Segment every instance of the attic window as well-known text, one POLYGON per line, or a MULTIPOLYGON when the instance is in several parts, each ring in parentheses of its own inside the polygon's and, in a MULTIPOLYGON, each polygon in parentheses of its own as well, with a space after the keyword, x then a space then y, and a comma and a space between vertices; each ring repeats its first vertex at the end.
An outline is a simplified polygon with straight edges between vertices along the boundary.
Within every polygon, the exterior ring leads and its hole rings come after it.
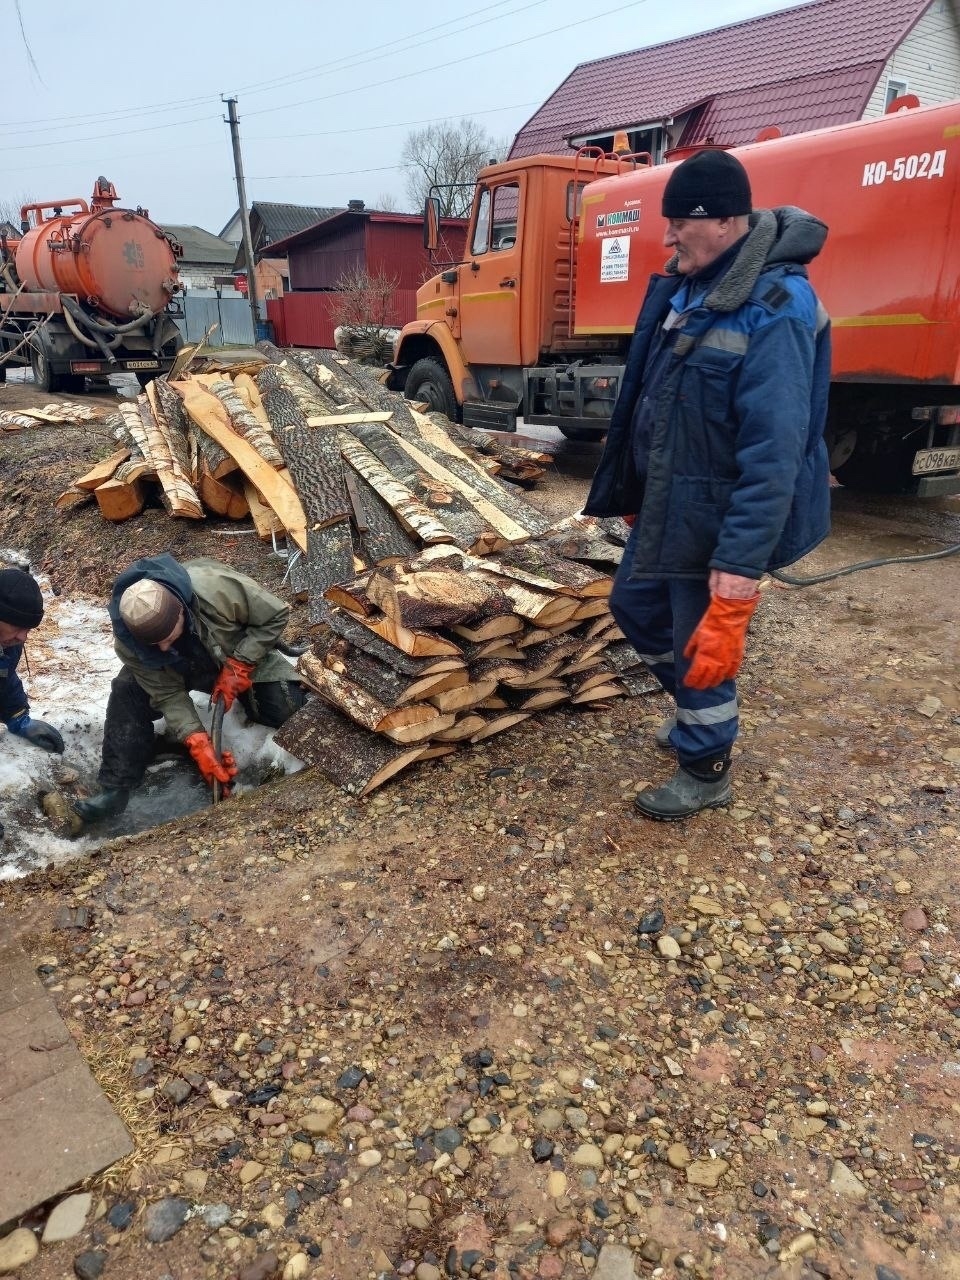
POLYGON ((885 94, 884 109, 888 108, 893 101, 908 92, 908 81, 902 80, 888 79, 885 94))
MULTIPOLYGON (((662 160, 664 152, 669 144, 663 127, 659 125, 653 125, 625 130, 631 153, 649 152, 654 163, 658 163, 662 160)), ((601 135, 587 136, 582 139, 572 139, 571 143, 574 147, 585 146, 598 146, 607 154, 613 151, 616 132, 612 131, 601 135)))

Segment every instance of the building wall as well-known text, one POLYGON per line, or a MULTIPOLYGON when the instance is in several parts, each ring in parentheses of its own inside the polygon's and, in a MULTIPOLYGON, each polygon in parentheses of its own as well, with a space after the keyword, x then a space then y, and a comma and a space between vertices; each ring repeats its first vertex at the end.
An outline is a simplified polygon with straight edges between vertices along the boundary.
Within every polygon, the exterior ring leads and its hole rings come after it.
POLYGON ((916 94, 922 106, 931 105, 960 97, 960 24, 953 10, 952 0, 933 0, 931 6, 888 61, 879 78, 877 85, 863 114, 863 118, 874 118, 884 113, 888 81, 893 80, 907 83, 906 92, 916 94))

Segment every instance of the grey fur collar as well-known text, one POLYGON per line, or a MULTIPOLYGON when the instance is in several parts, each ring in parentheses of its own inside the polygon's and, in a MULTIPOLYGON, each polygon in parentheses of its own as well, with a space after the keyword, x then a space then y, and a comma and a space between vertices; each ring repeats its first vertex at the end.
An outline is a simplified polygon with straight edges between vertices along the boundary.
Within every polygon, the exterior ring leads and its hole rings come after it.
MULTIPOLYGON (((706 298, 703 305, 712 310, 728 312, 736 309, 748 299, 778 235, 778 221, 772 210, 759 210, 750 215, 750 229, 739 252, 712 292, 706 298)), ((678 255, 674 254, 665 267, 667 274, 677 274, 678 255)))

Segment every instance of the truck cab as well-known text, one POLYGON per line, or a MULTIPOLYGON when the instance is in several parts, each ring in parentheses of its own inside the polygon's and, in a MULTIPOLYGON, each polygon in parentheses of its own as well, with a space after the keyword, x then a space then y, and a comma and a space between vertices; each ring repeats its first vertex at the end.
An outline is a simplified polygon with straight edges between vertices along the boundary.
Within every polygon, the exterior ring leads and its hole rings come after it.
MULTIPOLYGON (((628 338, 621 333, 577 336, 573 327, 580 197, 587 182, 622 172, 625 160, 593 150, 573 156, 537 156, 490 166, 480 172, 473 200, 464 261, 448 263, 417 292, 417 319, 404 327, 399 337, 389 385, 469 426, 516 430, 517 417, 557 425, 568 435, 601 435, 615 398, 628 338)), ((428 199, 425 217, 425 245, 438 252, 439 201, 428 199)))

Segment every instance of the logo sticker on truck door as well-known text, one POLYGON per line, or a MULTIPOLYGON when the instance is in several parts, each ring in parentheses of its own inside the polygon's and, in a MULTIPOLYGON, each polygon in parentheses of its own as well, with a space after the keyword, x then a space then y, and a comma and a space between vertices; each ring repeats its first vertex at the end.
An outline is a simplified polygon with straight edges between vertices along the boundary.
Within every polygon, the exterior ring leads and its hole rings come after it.
POLYGON ((603 238, 601 245, 600 282, 620 282, 628 280, 629 274, 630 237, 625 236, 603 238))

